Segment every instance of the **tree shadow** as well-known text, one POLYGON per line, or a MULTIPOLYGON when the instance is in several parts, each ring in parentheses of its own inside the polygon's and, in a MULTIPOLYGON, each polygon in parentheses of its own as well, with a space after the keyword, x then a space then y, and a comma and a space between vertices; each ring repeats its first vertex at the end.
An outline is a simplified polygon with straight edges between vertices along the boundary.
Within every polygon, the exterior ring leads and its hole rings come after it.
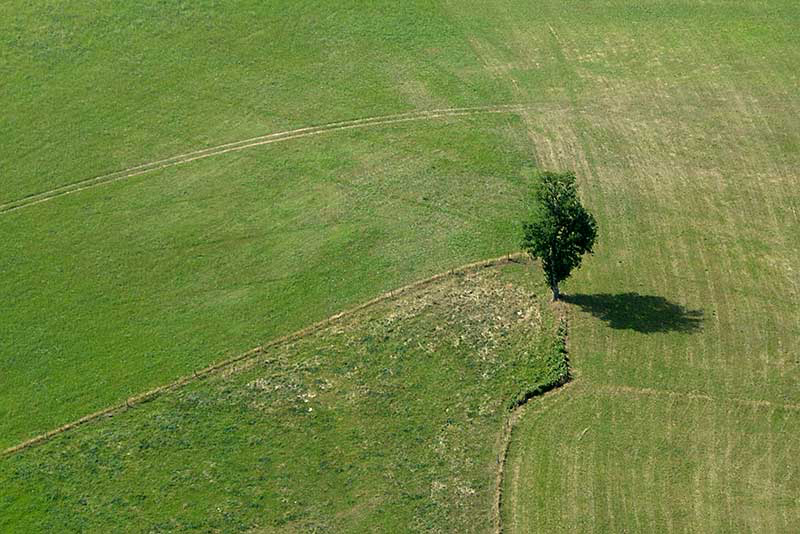
POLYGON ((702 330, 703 311, 688 309, 659 296, 643 295, 633 292, 617 294, 590 294, 564 295, 562 300, 578 306, 583 310, 606 322, 611 328, 632 330, 643 333, 681 332, 690 333, 702 330))

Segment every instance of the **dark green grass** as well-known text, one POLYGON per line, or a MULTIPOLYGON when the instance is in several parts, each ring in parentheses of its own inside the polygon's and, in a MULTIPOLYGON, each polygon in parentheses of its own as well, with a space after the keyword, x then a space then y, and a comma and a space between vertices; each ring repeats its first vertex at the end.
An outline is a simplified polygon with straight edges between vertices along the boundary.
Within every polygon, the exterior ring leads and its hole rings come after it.
POLYGON ((510 401, 528 390, 563 380, 564 367, 542 286, 534 283, 528 266, 508 266, 450 278, 372 308, 302 340, 269 351, 244 371, 206 380, 104 421, 93 423, 3 461, 0 491, 0 532, 317 532, 432 531, 484 532, 493 524, 492 507, 500 434, 510 401))

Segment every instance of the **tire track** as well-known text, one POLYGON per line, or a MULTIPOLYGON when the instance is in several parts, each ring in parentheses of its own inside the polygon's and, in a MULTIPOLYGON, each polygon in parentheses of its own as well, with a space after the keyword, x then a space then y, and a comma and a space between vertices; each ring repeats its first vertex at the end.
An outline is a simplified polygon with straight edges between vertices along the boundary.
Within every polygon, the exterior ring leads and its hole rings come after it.
POLYGON ((626 394, 644 396, 652 396, 693 400, 700 400, 710 402, 723 402, 756 408, 775 408, 785 410, 800 411, 800 404, 789 402, 782 402, 766 400, 751 399, 731 397, 715 397, 705 393, 695 392, 684 392, 669 390, 652 388, 621 385, 615 385, 595 383, 590 382, 589 385, 597 391, 613 395, 622 394, 626 394))
POLYGON ((502 105, 448 108, 369 117, 347 120, 277 132, 197 150, 154 161, 95 177, 78 181, 46 191, 38 193, 0 205, 0 214, 11 212, 102 185, 138 176, 163 169, 229 153, 281 142, 339 131, 417 121, 486 114, 507 113, 516 113, 533 108, 531 104, 508 104, 502 105))

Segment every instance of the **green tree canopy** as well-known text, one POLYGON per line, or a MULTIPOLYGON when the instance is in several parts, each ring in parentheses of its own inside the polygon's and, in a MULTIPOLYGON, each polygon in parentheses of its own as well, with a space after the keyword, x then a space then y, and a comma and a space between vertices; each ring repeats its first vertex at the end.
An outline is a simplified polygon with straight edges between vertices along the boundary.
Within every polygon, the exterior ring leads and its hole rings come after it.
POLYGON ((559 283, 569 277, 572 271, 580 266, 584 253, 592 253, 597 234, 597 225, 595 219, 583 206, 578 198, 574 172, 541 172, 533 194, 533 204, 529 221, 524 222, 522 247, 532 258, 540 260, 548 283, 553 292, 553 300, 559 300, 559 283))

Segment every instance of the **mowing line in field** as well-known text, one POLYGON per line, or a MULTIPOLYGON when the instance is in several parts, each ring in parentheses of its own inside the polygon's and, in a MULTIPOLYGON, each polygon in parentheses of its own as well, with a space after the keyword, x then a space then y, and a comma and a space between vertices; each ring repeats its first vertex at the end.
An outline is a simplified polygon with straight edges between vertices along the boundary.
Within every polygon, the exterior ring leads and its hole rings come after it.
POLYGON ((272 340, 264 344, 180 378, 171 382, 131 397, 120 403, 89 414, 71 422, 0 451, 0 457, 11 455, 47 441, 58 435, 100 418, 110 416, 149 401, 194 382, 224 371, 240 372, 249 368, 254 358, 270 348, 286 343, 298 340, 338 321, 370 307, 396 297, 409 291, 457 274, 463 274, 480 269, 498 266, 513 262, 529 261, 526 253, 515 252, 494 258, 466 264, 386 292, 368 301, 312 324, 300 330, 272 340))
MULTIPOLYGON (((567 374, 559 381, 552 384, 544 390, 527 398, 514 407, 504 423, 501 434, 497 470, 495 483, 493 509, 494 519, 494 534, 502 534, 504 529, 502 520, 503 486, 506 475, 506 464, 516 424, 525 413, 532 399, 540 399, 561 392, 574 383, 572 370, 569 364, 569 335, 567 309, 559 303, 550 303, 559 319, 559 335, 563 344, 563 356, 567 365, 567 374)), ((540 404, 537 412, 543 408, 540 404)))
MULTIPOLYGON (((556 402, 561 402, 568 397, 564 393, 570 388, 574 388, 573 393, 580 390, 582 383, 571 380, 536 397, 540 402, 534 408, 528 402, 520 406, 509 416, 505 426, 503 438, 504 442, 498 462, 499 463, 496 483, 494 509, 495 507, 495 517, 494 534, 502 534, 508 525, 503 524, 502 510, 505 501, 503 487, 505 481, 507 460, 512 445, 513 435, 517 423, 523 416, 534 416, 551 409, 556 402)), ((511 504, 512 512, 509 517, 512 521, 516 519, 517 500, 513 500, 511 504)), ((515 471, 512 484, 517 483, 519 472, 515 471)))
POLYGON ((7 213, 101 185, 106 184, 198 160, 265 145, 332 132, 375 126, 381 126, 414 121, 495 113, 516 113, 533 108, 532 104, 506 104, 502 105, 439 109, 354 119, 272 133, 193 151, 163 159, 150 162, 96 177, 82 180, 0 205, 0 214, 7 213))
POLYGON ((759 400, 730 397, 713 397, 705 393, 683 392, 669 390, 628 386, 591 383, 591 387, 597 390, 612 394, 629 394, 647 396, 657 396, 674 397, 692 400, 702 400, 710 402, 725 402, 754 407, 762 407, 775 408, 789 410, 800 410, 800 404, 790 403, 783 403, 765 400, 759 400))

